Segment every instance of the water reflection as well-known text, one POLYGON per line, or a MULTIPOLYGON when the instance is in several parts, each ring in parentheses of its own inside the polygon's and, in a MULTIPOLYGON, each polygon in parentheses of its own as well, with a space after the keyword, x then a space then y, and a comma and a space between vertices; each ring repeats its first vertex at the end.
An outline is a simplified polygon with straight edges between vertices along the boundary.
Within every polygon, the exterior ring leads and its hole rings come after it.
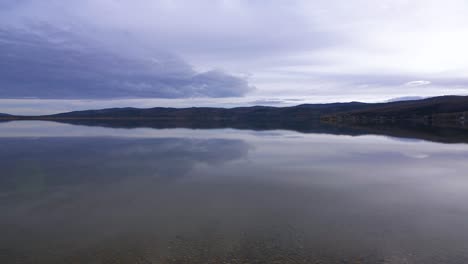
POLYGON ((208 139, 164 138, 142 139, 121 138, 87 137, 53 138, 0 138, 0 164, 2 171, 0 178, 0 190, 43 190, 63 185, 73 185, 89 183, 94 184, 120 180, 126 177, 149 177, 167 180, 173 180, 185 176, 195 166, 205 164, 212 166, 246 157, 249 147, 244 141, 232 139, 208 139))
MULTIPOLYGON (((238 129, 254 131, 271 131, 276 130, 291 131, 303 133, 343 135, 359 136, 364 135, 383 135, 397 138, 418 139, 444 143, 468 143, 468 127, 464 124, 449 124, 430 125, 422 123, 413 122, 385 123, 380 124, 370 123, 342 123, 333 124, 321 122, 318 120, 313 120, 306 122, 289 121, 241 120, 221 120, 199 121, 176 120, 174 121, 167 120, 109 119, 56 119, 54 122, 64 124, 68 124, 92 127, 128 129, 140 129, 144 128, 163 129, 185 128, 188 129, 208 129, 212 130, 231 129, 238 129)), ((13 121, 13 124, 4 124, 11 121, 4 121, 0 120, 0 129, 7 127, 11 129, 11 126, 21 126, 20 123, 33 124, 39 121, 25 121, 23 122, 13 121)), ((53 122, 49 121, 42 121, 50 126, 53 122)))
POLYGON ((275 130, 286 130, 304 133, 321 133, 339 135, 351 135, 353 136, 375 134, 373 135, 383 135, 395 137, 420 139, 445 143, 468 143, 468 126, 461 124, 438 126, 434 126, 421 123, 405 122, 386 124, 331 124, 320 122, 319 120, 306 122, 284 121, 260 121, 256 120, 248 121, 243 120, 235 121, 218 121, 214 120, 208 121, 197 121, 193 122, 185 121, 162 121, 140 120, 87 120, 57 120, 58 122, 79 125, 98 127, 123 128, 154 128, 158 129, 177 128, 204 129, 215 129, 230 128, 262 131, 275 130))
POLYGON ((423 141, 406 141, 377 136, 352 137, 321 134, 303 134, 285 131, 262 132, 231 130, 138 129, 130 130, 73 126, 50 123, 11 123, 0 132, 0 212, 0 263, 336 263, 468 263, 468 179, 464 173, 468 168, 468 144, 442 144, 423 141))

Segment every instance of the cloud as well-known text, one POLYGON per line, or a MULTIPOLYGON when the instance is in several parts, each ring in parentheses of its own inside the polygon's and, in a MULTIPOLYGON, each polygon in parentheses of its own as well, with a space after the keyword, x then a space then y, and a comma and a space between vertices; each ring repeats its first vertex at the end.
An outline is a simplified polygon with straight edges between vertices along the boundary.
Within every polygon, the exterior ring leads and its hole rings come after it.
POLYGON ((272 105, 280 105, 286 103, 287 101, 280 99, 260 99, 256 100, 249 102, 249 104, 254 105, 267 105, 265 106, 272 105))
POLYGON ((405 86, 415 87, 420 86, 425 86, 431 84, 431 82, 429 81, 423 80, 419 80, 417 81, 412 81, 405 83, 405 86))
POLYGON ((205 97, 235 97, 242 96, 253 89, 244 77, 240 77, 226 73, 222 70, 196 71, 181 58, 170 53, 162 51, 153 52, 150 57, 122 52, 120 53, 78 34, 45 24, 41 24, 26 29, 14 28, 0 28, 0 97, 5 98, 39 98, 46 99, 61 98, 66 99, 89 98, 170 98, 205 97))
POLYGON ((424 99, 424 97, 416 96, 407 96, 403 97, 393 98, 386 101, 387 102, 392 102, 407 101, 420 100, 424 99))
POLYGON ((300 104, 302 102, 304 102, 304 99, 298 98, 258 98, 258 99, 251 101, 247 101, 243 103, 246 105, 252 106, 252 105, 256 106, 260 105, 261 106, 288 106, 300 104))
MULTIPOLYGON (((123 0, 119 1, 99 0, 66 1, 54 0, 0 0, 0 25, 11 28, 20 28, 38 39, 45 39, 42 48, 32 51, 25 47, 8 66, 22 72, 29 69, 18 68, 22 61, 30 63, 43 49, 46 57, 58 58, 62 53, 71 57, 75 52, 90 53, 82 65, 58 76, 78 75, 80 70, 90 68, 93 72, 84 71, 84 76, 99 77, 94 86, 80 78, 71 78, 66 89, 83 89, 79 93, 101 98, 116 96, 179 98, 198 96, 220 97, 245 95, 266 98, 308 97, 317 100, 375 100, 412 95, 428 96, 468 92, 468 62, 462 55, 468 45, 468 3, 463 0, 381 0, 322 1, 314 0, 270 1, 230 0, 196 0, 187 2, 182 0, 123 0), (409 80, 429 80, 432 85, 407 84, 409 80), (42 25, 50 25, 46 35, 41 30, 42 25), (103 86, 112 88, 105 94, 103 86), (113 63, 109 56, 119 58, 113 63), (157 75, 151 78, 148 72, 157 75), (201 80, 211 83, 200 84, 201 80)), ((54 67, 49 64, 33 63, 45 72, 62 73, 67 67, 54 67)), ((32 87, 15 87, 1 90, 22 96, 32 87)), ((69 92, 55 91, 49 94, 72 97, 69 92)), ((33 82, 45 85, 49 81, 36 78, 33 82)), ((56 85, 58 77, 51 78, 56 85)))

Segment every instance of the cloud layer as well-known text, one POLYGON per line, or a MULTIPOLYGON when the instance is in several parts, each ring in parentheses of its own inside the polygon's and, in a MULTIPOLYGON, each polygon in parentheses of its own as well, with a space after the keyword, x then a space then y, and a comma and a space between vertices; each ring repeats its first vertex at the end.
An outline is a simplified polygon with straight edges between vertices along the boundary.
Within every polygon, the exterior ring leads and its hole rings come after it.
POLYGON ((2 98, 62 98, 66 99, 87 98, 174 98, 197 97, 232 97, 241 96, 252 89, 245 79, 227 74, 222 71, 214 70, 203 72, 197 72, 188 64, 180 58, 167 53, 153 53, 151 57, 132 55, 120 54, 83 38, 72 32, 55 28, 46 24, 26 29, 13 28, 0 30, 0 93, 2 98))
POLYGON ((318 101, 381 100, 396 97, 468 93, 468 62, 463 55, 468 44, 468 3, 463 0, 351 0, 312 1, 308 0, 277 1, 223 0, 172 1, 160 0, 88 0, 78 1, 56 0, 0 0, 0 68, 0 98, 36 97, 41 98, 146 98, 237 97, 246 95, 258 98, 304 98, 318 101))

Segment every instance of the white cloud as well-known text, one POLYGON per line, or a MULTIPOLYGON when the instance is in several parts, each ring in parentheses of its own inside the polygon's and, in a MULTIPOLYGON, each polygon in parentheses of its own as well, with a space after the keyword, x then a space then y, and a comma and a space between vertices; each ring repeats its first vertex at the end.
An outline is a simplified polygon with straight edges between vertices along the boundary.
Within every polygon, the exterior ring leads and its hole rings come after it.
POLYGON ((419 80, 417 81, 412 81, 405 83, 405 86, 414 87, 421 86, 425 86, 431 84, 431 82, 429 81, 423 80, 419 80))

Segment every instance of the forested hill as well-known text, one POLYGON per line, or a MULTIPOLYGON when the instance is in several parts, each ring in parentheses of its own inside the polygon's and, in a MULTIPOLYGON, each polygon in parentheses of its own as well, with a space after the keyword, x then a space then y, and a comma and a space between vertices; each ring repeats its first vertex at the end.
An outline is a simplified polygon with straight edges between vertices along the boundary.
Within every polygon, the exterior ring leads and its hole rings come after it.
POLYGON ((227 108, 194 107, 188 108, 172 108, 158 107, 145 109, 133 108, 113 108, 107 109, 78 111, 42 116, 12 116, 4 115, 0 117, 6 119, 141 119, 181 121, 236 121, 247 121, 251 122, 258 121, 310 121, 317 120, 337 122, 344 120, 399 120, 422 119, 451 119, 462 120, 468 111, 468 96, 442 96, 419 100, 382 103, 363 103, 357 102, 322 104, 306 104, 290 107, 274 107, 262 106, 227 108))
POLYGON ((468 96, 443 96, 441 97, 436 97, 420 100, 408 101, 380 104, 376 104, 372 107, 364 109, 355 109, 348 111, 343 111, 321 116, 323 120, 340 122, 341 121, 349 121, 360 122, 365 121, 414 120, 418 119, 430 121, 465 121, 468 114, 468 96))

